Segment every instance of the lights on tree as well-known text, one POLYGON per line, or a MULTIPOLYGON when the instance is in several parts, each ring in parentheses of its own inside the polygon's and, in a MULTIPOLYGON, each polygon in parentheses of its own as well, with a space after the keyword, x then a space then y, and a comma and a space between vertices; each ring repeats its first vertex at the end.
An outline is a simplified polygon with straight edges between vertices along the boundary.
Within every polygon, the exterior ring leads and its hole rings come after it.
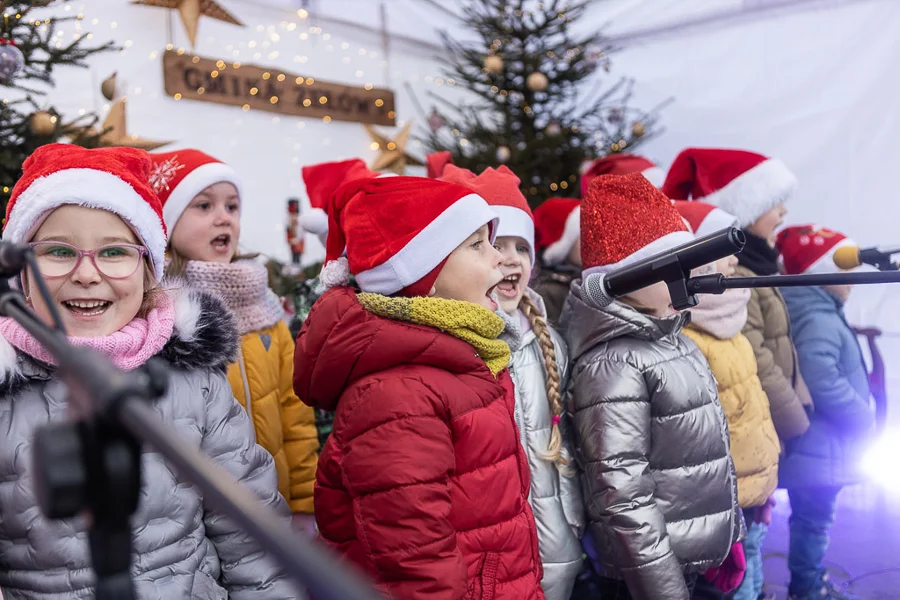
POLYGON ((506 163, 510 159, 511 155, 511 149, 507 146, 503 145, 497 147, 496 154, 497 160, 501 163, 506 163))
POLYGON ((526 80, 526 84, 529 90, 536 92, 543 92, 547 90, 549 83, 549 81, 546 75, 538 71, 529 74, 526 80))
POLYGON ((558 136, 561 132, 561 127, 559 123, 554 121, 549 123, 545 129, 545 133, 549 136, 558 136))

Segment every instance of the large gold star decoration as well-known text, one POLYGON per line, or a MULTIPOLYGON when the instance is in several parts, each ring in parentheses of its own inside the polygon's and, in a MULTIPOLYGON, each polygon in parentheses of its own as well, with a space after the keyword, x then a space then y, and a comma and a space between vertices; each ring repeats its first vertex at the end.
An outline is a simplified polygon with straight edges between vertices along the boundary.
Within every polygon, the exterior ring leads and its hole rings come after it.
POLYGON ((410 136, 412 123, 410 120, 403 128, 400 133, 394 140, 390 140, 369 125, 365 127, 373 141, 371 147, 380 153, 369 167, 374 171, 388 170, 403 176, 407 165, 424 166, 423 162, 407 153, 406 148, 410 136))
POLYGON ((126 123, 126 102, 124 98, 114 103, 100 128, 85 128, 75 132, 75 137, 81 136, 88 137, 100 135, 99 147, 129 147, 151 151, 172 143, 171 141, 159 141, 146 139, 134 134, 128 134, 126 123))
POLYGON ((245 26, 240 21, 214 0, 134 0, 132 4, 158 7, 170 9, 177 9, 193 49, 195 45, 200 17, 204 16, 240 26, 245 26))

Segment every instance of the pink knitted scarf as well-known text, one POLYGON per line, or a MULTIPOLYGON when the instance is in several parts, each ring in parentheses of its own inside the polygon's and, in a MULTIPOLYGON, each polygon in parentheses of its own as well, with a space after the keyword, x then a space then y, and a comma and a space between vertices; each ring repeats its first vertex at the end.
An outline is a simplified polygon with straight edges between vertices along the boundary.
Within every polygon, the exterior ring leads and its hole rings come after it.
POLYGON ((286 317, 284 308, 279 298, 268 286, 268 273, 264 265, 254 260, 241 260, 233 263, 220 263, 200 261, 188 261, 183 275, 191 287, 211 293, 221 298, 237 320, 238 328, 241 335, 271 327, 286 317))
MULTIPOLYGON (((160 294, 157 306, 150 311, 146 318, 135 318, 119 330, 108 336, 93 338, 69 337, 70 342, 75 345, 91 348, 106 355, 122 370, 135 370, 161 351, 174 333, 175 312, 173 302, 167 294, 160 294)), ((0 335, 20 351, 46 364, 55 365, 56 363, 52 355, 20 325, 12 319, 3 317, 0 321, 0 335)))

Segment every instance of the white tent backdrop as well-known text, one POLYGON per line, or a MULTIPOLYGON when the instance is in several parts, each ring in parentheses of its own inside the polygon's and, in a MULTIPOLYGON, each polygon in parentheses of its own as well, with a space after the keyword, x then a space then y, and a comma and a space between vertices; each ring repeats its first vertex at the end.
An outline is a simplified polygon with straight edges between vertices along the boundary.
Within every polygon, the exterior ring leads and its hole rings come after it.
MULTIPOLYGON (((816 222, 845 231, 863 246, 900 244, 896 141, 900 136, 896 105, 900 89, 900 3, 893 0, 595 0, 581 26, 602 29, 626 46, 615 58, 611 80, 624 74, 637 79, 635 105, 649 107, 671 96, 675 100, 662 114, 666 132, 646 145, 642 151, 665 167, 686 146, 736 147, 758 151, 784 160, 800 179, 799 195, 790 202, 788 223, 816 222)), ((371 159, 370 140, 360 124, 285 117, 227 106, 167 99, 162 84, 161 52, 167 41, 167 22, 172 18, 175 47, 188 44, 177 15, 119 0, 77 0, 68 4, 68 14, 84 13, 80 30, 94 32, 94 40, 115 39, 127 47, 122 53, 92 58, 92 70, 63 69, 50 99, 68 115, 83 110, 109 110, 98 90, 101 79, 118 70, 127 98, 129 132, 150 138, 176 140, 168 149, 198 145, 236 167, 247 180, 242 245, 284 259, 288 253, 284 242, 285 198, 304 195, 298 170, 305 164, 358 156, 371 159)), ((461 92, 439 79, 439 29, 461 34, 461 3, 430 0, 392 0, 384 2, 390 51, 385 55, 381 30, 381 3, 370 0, 218 0, 248 26, 241 28, 202 18, 196 51, 201 56, 259 64, 330 81, 391 86, 397 93, 398 119, 421 121, 414 98, 430 109, 429 91, 452 98, 461 92), (296 12, 305 5, 311 14, 304 19, 296 12)), ((879 325, 888 333, 882 342, 889 358, 900 357, 900 286, 859 287, 848 311, 853 323, 879 325)), ((79 34, 76 26, 65 26, 63 39, 79 34)))

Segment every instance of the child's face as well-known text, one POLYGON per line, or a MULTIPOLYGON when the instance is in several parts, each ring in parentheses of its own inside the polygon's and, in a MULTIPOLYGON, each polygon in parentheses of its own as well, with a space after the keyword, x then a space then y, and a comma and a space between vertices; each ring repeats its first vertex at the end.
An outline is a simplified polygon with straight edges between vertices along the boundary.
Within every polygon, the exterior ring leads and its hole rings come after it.
POLYGON ((760 216, 754 223, 747 227, 747 230, 757 236, 766 240, 772 248, 776 242, 776 230, 780 227, 783 222, 783 218, 787 211, 783 204, 779 204, 760 216))
POLYGON ((579 235, 572 246, 568 254, 566 259, 568 263, 577 267, 583 267, 583 264, 581 252, 581 236, 579 235))
POLYGON ((653 316, 662 318, 675 314, 676 311, 671 307, 671 300, 666 282, 658 282, 649 286, 636 291, 629 294, 622 298, 628 303, 649 310, 653 316))
POLYGON ((715 272, 723 274, 726 277, 730 277, 734 275, 736 267, 738 264, 738 260, 736 256, 733 255, 718 259, 715 263, 715 272))
POLYGON ((477 304, 493 312, 499 307, 490 296, 503 278, 500 268, 503 258, 490 242, 488 225, 484 225, 461 244, 450 254, 431 291, 430 296, 454 300, 465 301, 477 304))
POLYGON ((226 182, 220 182, 210 186, 195 196, 180 217, 171 233, 171 245, 180 254, 190 260, 229 263, 237 252, 237 245, 240 234, 240 199, 237 190, 233 184, 226 182))
MULTIPOLYGON (((123 279, 110 279, 100 272, 86 255, 68 276, 47 278, 46 282, 57 309, 61 316, 68 335, 78 337, 103 337, 116 332, 136 317, 143 302, 145 270, 143 257, 132 275, 123 279)), ((142 245, 130 227, 118 216, 105 210, 69 205, 54 210, 44 221, 31 240, 33 242, 62 242, 83 250, 89 250, 118 243, 142 245)), ((28 270, 25 279, 25 288, 35 312, 45 323, 52 324, 50 312, 32 281, 33 277, 28 270)), ((38 253, 46 256, 46 260, 70 260, 73 256, 72 250, 62 245, 55 249, 48 245, 38 253)), ((109 259, 117 257, 116 248, 108 248, 109 259)))
POLYGON ((495 289, 501 309, 508 314, 514 314, 531 278, 532 268, 529 245, 522 237, 505 236, 496 238, 494 246, 501 253, 503 260, 500 269, 504 279, 495 289))

